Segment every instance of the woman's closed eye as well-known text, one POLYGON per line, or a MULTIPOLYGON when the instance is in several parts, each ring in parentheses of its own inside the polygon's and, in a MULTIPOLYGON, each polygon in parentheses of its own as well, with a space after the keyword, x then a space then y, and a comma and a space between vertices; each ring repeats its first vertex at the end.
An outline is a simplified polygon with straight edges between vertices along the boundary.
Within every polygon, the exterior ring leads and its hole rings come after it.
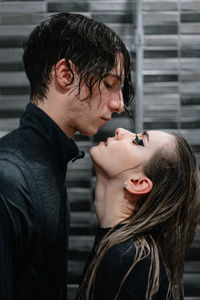
POLYGON ((132 142, 136 144, 144 147, 144 145, 143 140, 138 137, 136 133, 136 137, 132 142))

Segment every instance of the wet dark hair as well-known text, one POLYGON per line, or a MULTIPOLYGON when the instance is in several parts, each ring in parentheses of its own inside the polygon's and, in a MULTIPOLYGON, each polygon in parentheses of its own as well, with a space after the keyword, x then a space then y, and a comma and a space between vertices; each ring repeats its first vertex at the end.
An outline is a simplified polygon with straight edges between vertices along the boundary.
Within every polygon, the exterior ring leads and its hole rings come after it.
POLYGON ((79 91, 82 80, 87 84, 89 91, 89 98, 92 94, 92 87, 99 80, 99 84, 103 78, 109 74, 112 69, 117 65, 117 58, 121 53, 122 57, 122 61, 121 73, 124 69, 124 83, 122 88, 124 103, 127 106, 133 98, 133 89, 131 81, 130 58, 128 51, 118 35, 104 24, 93 20, 82 15, 66 13, 60 13, 52 16, 40 23, 32 32, 23 45, 24 51, 23 60, 26 74, 30 83, 30 97, 33 102, 43 101, 46 96, 48 89, 48 85, 51 79, 50 76, 52 69, 60 59, 65 58, 67 66, 72 74, 72 80, 69 84, 73 83, 74 75, 70 67, 69 60, 75 65, 75 70, 78 74, 80 78, 79 85, 79 91))

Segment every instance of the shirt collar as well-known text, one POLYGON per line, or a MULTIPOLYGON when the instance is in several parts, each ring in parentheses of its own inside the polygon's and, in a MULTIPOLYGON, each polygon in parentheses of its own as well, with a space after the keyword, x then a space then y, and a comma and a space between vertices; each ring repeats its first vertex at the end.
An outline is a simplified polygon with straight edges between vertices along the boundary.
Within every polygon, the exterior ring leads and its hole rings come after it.
POLYGON ((75 159, 81 158, 84 156, 72 139, 69 139, 65 133, 61 129, 46 113, 35 105, 30 103, 26 106, 26 110, 20 120, 20 128, 22 128, 24 132, 28 132, 28 136, 31 141, 35 146, 39 147, 43 154, 47 157, 51 156, 51 160, 55 161, 59 166, 62 170, 66 171, 67 164, 70 160, 75 159))

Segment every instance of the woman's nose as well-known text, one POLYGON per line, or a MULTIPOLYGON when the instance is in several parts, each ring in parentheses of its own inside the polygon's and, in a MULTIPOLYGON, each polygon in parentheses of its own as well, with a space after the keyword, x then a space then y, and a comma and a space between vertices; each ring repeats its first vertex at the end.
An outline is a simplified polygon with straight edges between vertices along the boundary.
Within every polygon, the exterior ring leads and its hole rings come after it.
POLYGON ((130 132, 122 128, 117 128, 115 132, 115 137, 119 138, 118 139, 122 138, 127 134, 130 132))

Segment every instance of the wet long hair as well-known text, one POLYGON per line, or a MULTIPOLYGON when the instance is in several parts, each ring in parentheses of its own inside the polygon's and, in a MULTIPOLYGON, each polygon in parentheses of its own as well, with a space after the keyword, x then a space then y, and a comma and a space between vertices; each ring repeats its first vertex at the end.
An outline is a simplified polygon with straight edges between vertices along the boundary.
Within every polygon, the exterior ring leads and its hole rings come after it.
POLYGON ((166 271, 169 283, 168 293, 165 299, 184 299, 183 278, 185 253, 192 243, 197 227, 200 221, 200 194, 199 189, 200 179, 199 170, 195 156, 191 148, 183 137, 173 134, 175 141, 175 148, 173 151, 168 149, 159 149, 144 167, 144 173, 153 181, 153 187, 150 193, 139 201, 140 203, 135 213, 127 219, 123 226, 117 227, 113 227, 105 236, 98 245, 96 255, 86 271, 84 275, 77 294, 77 299, 93 299, 93 293, 96 275, 100 262, 107 251, 112 247, 133 238, 136 250, 136 254, 132 265, 123 279, 114 299, 117 300, 124 283, 130 273, 138 262, 148 256, 150 257, 151 263, 148 276, 148 280, 146 294, 146 299, 152 299, 153 295, 159 290, 160 264, 159 260, 161 258, 166 271))
POLYGON ((88 87, 89 94, 88 99, 92 94, 92 88, 96 82, 100 83, 103 78, 109 74, 112 69, 117 65, 117 59, 121 54, 122 60, 121 71, 124 71, 125 78, 124 83, 122 88, 124 103, 127 107, 133 98, 133 87, 131 81, 130 58, 129 53, 124 44, 117 34, 104 24, 78 14, 60 13, 52 16, 40 23, 32 32, 29 37, 25 40, 23 45, 24 51, 23 59, 25 71, 30 84, 30 97, 33 102, 43 101, 47 97, 48 85, 50 82, 50 75, 52 70, 60 59, 64 58, 67 66, 73 76, 70 85, 74 79, 74 75, 73 71, 70 67, 69 60, 74 64, 76 73, 80 76, 78 94, 80 91, 81 82, 85 82, 88 87))

